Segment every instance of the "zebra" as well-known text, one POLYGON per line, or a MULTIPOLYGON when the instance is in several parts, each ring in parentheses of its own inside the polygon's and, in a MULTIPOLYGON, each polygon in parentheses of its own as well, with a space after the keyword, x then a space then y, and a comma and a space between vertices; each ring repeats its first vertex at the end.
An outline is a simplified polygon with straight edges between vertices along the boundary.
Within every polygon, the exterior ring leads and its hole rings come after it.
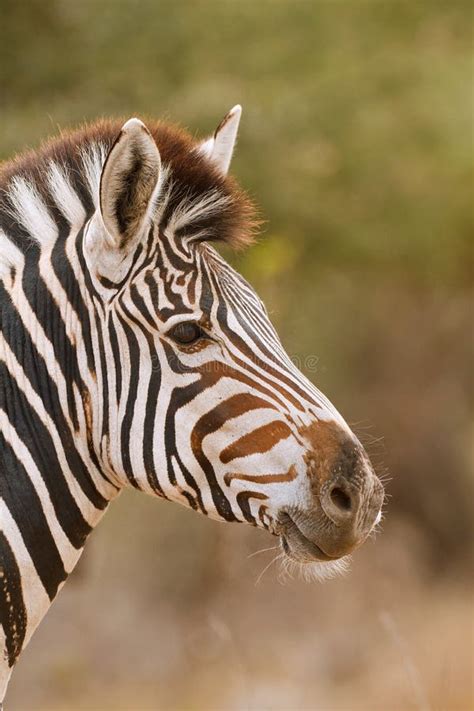
POLYGON ((182 129, 160 121, 102 120, 65 133, 3 165, 0 171, 0 543, 0 703, 4 697, 12 669, 81 554, 87 538, 117 495, 127 486, 181 504, 220 521, 249 523, 279 538, 283 555, 315 574, 333 574, 379 522, 385 493, 364 449, 334 406, 296 367, 282 346, 264 305, 250 285, 219 254, 214 243, 238 249, 253 243, 259 222, 253 202, 228 173, 242 110, 237 105, 226 115, 210 138, 199 141, 182 129))

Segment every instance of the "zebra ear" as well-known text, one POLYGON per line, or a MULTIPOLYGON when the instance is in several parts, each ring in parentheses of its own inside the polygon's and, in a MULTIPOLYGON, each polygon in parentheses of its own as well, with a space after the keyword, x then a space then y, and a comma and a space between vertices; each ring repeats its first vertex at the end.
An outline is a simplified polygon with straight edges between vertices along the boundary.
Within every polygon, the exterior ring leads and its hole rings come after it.
POLYGON ((131 239, 137 236, 149 215, 157 195, 161 164, 159 151, 153 138, 145 125, 138 118, 132 118, 124 124, 105 161, 100 180, 100 210, 103 222, 109 237, 113 240, 113 244, 121 249, 127 245, 131 239))
POLYGON ((225 176, 228 172, 236 140, 242 109, 240 105, 236 105, 231 109, 218 126, 213 136, 201 144, 200 151, 208 158, 215 163, 218 168, 225 176))

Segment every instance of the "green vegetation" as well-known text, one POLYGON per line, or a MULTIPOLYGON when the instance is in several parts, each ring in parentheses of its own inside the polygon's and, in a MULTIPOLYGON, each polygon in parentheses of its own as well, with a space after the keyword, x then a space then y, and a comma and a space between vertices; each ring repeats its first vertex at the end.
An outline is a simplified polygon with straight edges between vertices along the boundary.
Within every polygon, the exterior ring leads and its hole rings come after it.
MULTIPOLYGON (((467 279, 468 240, 472 232, 471 196, 472 40, 468 4, 452 3, 357 0, 353 2, 260 0, 256 2, 172 0, 27 1, 3 0, 2 67, 2 153, 4 157, 62 127, 105 114, 162 114, 202 132, 210 131, 222 113, 239 100, 245 111, 235 171, 263 206, 271 237, 275 231, 286 239, 294 270, 350 267, 411 277, 413 281, 456 284, 467 279)), ((258 272, 258 254, 250 258, 258 272)))

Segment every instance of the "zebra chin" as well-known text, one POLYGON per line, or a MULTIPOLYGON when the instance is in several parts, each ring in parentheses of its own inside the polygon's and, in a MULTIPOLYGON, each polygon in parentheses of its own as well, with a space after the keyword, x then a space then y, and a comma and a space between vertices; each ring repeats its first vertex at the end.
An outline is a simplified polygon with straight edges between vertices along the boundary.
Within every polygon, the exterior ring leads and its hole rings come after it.
POLYGON ((347 574, 350 569, 351 558, 349 555, 336 560, 326 562, 305 560, 306 561, 295 560, 290 556, 283 554, 280 563, 279 581, 284 583, 292 579, 301 579, 305 582, 309 583, 316 582, 323 582, 330 579, 347 574))
POLYGON ((337 558, 330 557, 317 545, 303 535, 288 516, 284 514, 280 517, 281 525, 285 526, 285 533, 280 533, 280 544, 282 552, 280 556, 280 566, 279 581, 284 583, 292 579, 301 579, 307 583, 316 582, 322 582, 348 573, 350 568, 351 556, 347 554, 337 558))

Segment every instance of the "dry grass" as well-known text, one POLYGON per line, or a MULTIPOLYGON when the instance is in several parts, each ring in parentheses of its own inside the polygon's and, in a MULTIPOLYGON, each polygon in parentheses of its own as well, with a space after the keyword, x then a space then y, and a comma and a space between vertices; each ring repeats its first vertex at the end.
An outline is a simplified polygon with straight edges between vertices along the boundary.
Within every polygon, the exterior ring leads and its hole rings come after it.
POLYGON ((472 609, 469 583, 461 574, 448 577, 426 570, 422 539, 414 528, 395 521, 387 523, 383 534, 355 554, 350 574, 322 584, 291 581, 281 585, 276 567, 253 585, 275 550, 248 557, 266 543, 265 535, 241 526, 223 526, 200 518, 181 509, 137 496, 126 495, 118 502, 96 534, 82 568, 61 595, 21 661, 10 688, 9 711, 101 711, 178 710, 261 711, 265 709, 292 711, 468 711, 472 706, 472 609))

